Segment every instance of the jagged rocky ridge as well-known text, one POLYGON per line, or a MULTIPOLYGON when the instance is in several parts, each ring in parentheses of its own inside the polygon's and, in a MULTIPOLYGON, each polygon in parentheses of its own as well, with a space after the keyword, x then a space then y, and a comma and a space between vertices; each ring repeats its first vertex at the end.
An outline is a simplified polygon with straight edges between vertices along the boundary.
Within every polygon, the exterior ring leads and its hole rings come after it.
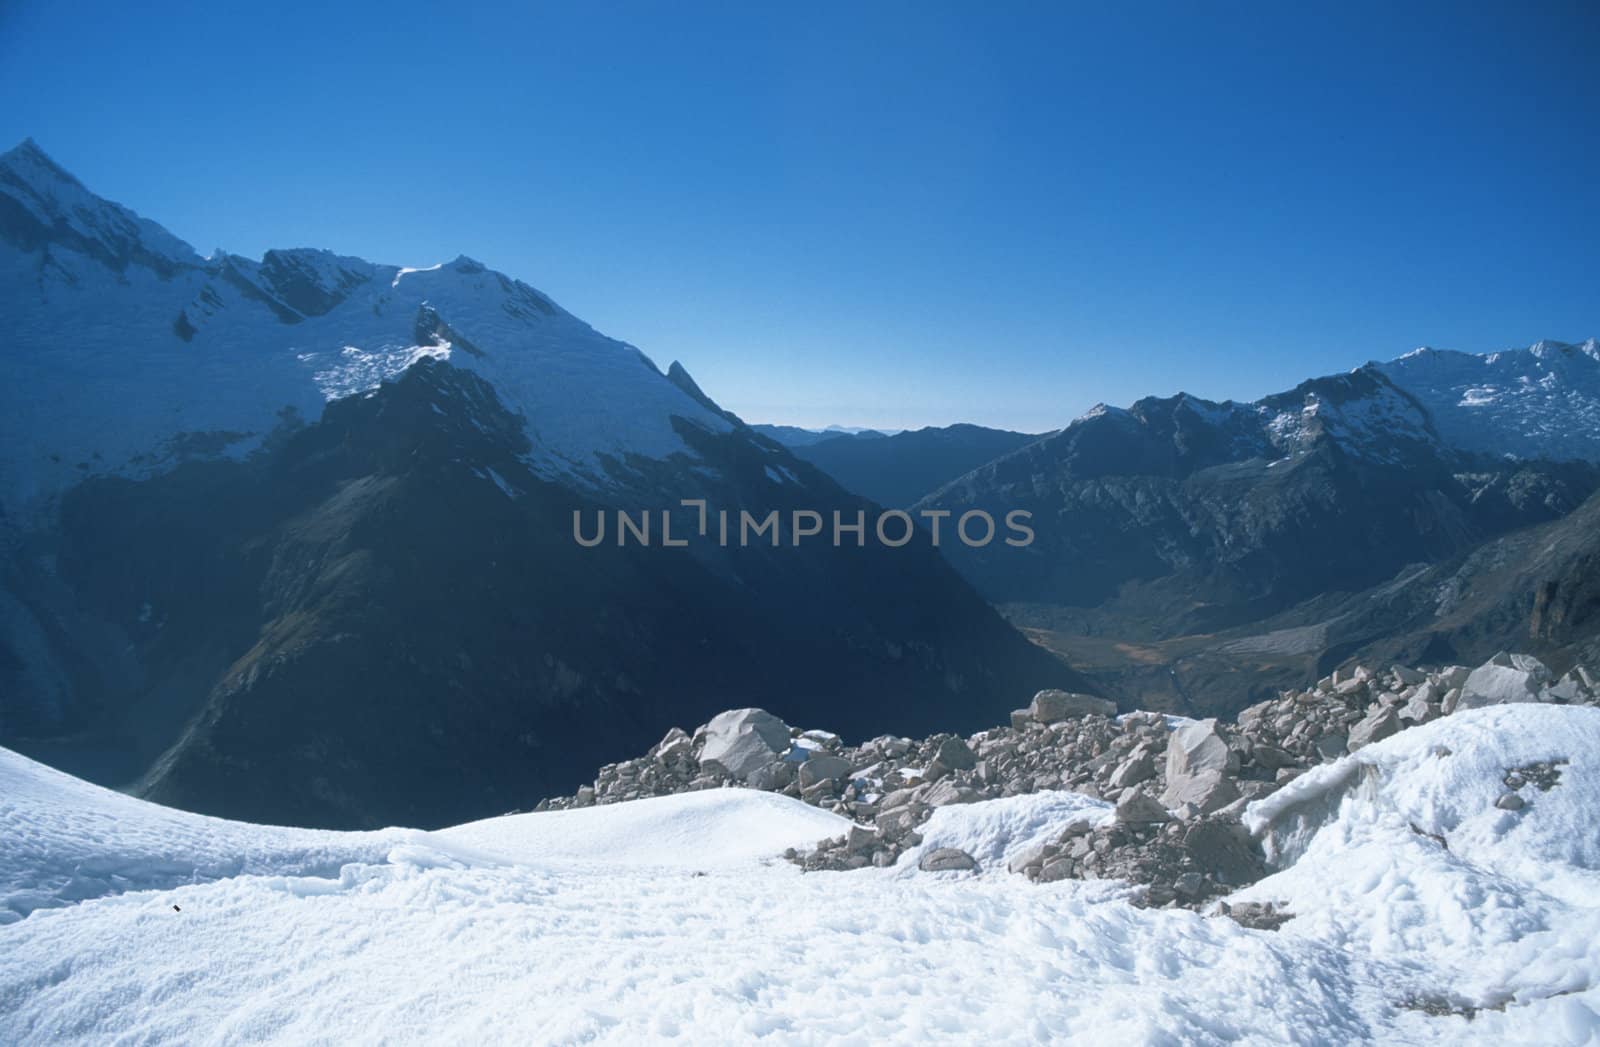
MULTIPOLYGON (((706 789, 740 787, 779 792, 854 819, 849 833, 785 855, 808 871, 886 867, 923 841, 918 829, 936 808, 1049 790, 1071 790, 1106 802, 1106 809, 1068 825, 1058 837, 1012 860, 1011 871, 1041 883, 1064 879, 1118 879, 1137 884, 1140 904, 1199 908, 1267 874, 1269 857, 1240 820, 1245 808, 1305 772, 1401 731, 1458 711, 1517 701, 1600 706, 1600 675, 1578 666, 1557 680, 1544 664, 1527 655, 1502 653, 1475 669, 1455 665, 1426 672, 1402 666, 1379 670, 1358 666, 1244 709, 1234 721, 1190 720, 1145 711, 1119 715, 1101 698, 1055 690, 1040 691, 1008 724, 964 737, 945 733, 917 739, 885 735, 851 746, 831 731, 794 728, 762 709, 730 709, 692 731, 674 728, 643 757, 603 766, 593 784, 539 803, 537 810, 561 810, 706 789)), ((1520 806, 1523 786, 1543 787, 1560 768, 1506 768, 1504 807, 1520 806)), ((977 859, 956 849, 939 848, 920 856, 924 871, 973 870, 977 859)), ((1275 928, 1290 915, 1253 904, 1233 907, 1227 914, 1252 926, 1275 928)))
MULTIPOLYGON (((1087 673, 1107 696, 1191 715, 1230 715, 1283 687, 1304 685, 1354 657, 1427 663, 1475 662, 1508 645, 1506 640, 1409 651, 1366 647, 1375 637, 1350 628, 1365 620, 1358 613, 1338 622, 1337 600, 1399 583, 1423 569, 1453 564, 1509 535, 1561 522, 1600 489, 1600 471, 1588 442, 1545 439, 1542 458, 1489 455, 1456 437, 1475 412, 1372 364, 1345 375, 1320 378, 1254 404, 1217 403, 1186 396, 1142 399, 1127 410, 1100 408, 1053 435, 976 470, 919 503, 919 510, 1030 512, 1037 541, 1011 556, 953 546, 946 555, 1011 621, 1087 673)), ((1565 393, 1539 430, 1568 421, 1581 434, 1600 411, 1600 347, 1587 345, 1501 355, 1492 370, 1504 377, 1521 370, 1534 386, 1565 393)), ((1572 655, 1542 648, 1534 652, 1559 664, 1572 655)))
POLYGON ((961 513, 981 508, 997 518, 1017 508, 1031 512, 1038 539, 1018 556, 999 556, 994 550, 951 547, 951 560, 992 600, 1095 609, 1126 622, 1116 633, 1132 640, 1213 631, 1255 621, 1329 591, 1353 591, 1385 581, 1407 564, 1441 562, 1507 530, 1553 520, 1573 510, 1600 485, 1600 468, 1585 460, 1508 460, 1457 447, 1440 437, 1431 412, 1375 368, 1314 380, 1257 404, 1215 403, 1184 395, 1141 400, 1128 409, 1099 408, 1062 431, 988 464, 925 498, 917 507, 961 513))

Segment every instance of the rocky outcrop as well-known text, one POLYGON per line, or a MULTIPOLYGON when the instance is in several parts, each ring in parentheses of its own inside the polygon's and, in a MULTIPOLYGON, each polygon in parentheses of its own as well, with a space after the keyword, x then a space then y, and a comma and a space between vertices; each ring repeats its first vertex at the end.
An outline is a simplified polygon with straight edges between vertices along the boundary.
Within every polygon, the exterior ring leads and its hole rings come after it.
POLYGON ((1455 708, 1468 709, 1515 702, 1538 701, 1541 693, 1551 683, 1550 672, 1543 663, 1530 656, 1501 653, 1469 674, 1461 686, 1461 694, 1455 708))
POLYGON ((752 774, 779 759, 789 749, 790 729, 780 719, 760 709, 749 708, 729 711, 717 715, 704 727, 699 760, 701 768, 721 772, 739 781, 744 781, 752 774))
POLYGON ((926 872, 951 872, 976 871, 979 867, 977 861, 969 854, 959 849, 946 847, 930 850, 920 858, 918 865, 920 870, 926 872))
POLYGON ((1167 785, 1161 801, 1170 808, 1179 810, 1190 808, 1195 813, 1211 813, 1238 799, 1240 794, 1233 780, 1239 768, 1239 754, 1232 749, 1214 719, 1189 723, 1173 731, 1168 743, 1166 767, 1167 785))
POLYGON ((1046 689, 1036 694, 1026 712, 1028 719, 1041 724, 1053 724, 1064 720, 1092 715, 1109 716, 1116 714, 1115 703, 1094 696, 1055 689, 1046 689))
MULTIPOLYGON (((1063 692, 1043 691, 1011 723, 963 738, 943 733, 922 740, 884 735, 852 747, 830 732, 793 728, 760 709, 734 709, 693 732, 675 729, 642 758, 606 766, 578 795, 543 801, 540 810, 739 785, 780 792, 853 819, 850 832, 785 855, 808 872, 890 866, 924 841, 919 829, 936 808, 1049 790, 1072 790, 1113 804, 1111 820, 1081 819, 1009 863, 1010 871, 1042 884, 1067 879, 1115 879, 1140 885, 1136 899, 1143 905, 1201 907, 1258 878, 1297 846, 1296 826, 1321 824, 1321 812, 1278 817, 1270 840, 1253 838, 1240 821, 1244 808, 1307 770, 1460 707, 1463 693, 1573 704, 1600 704, 1596 677, 1580 668, 1553 682, 1545 666, 1524 655, 1499 655, 1478 669, 1353 668, 1243 710, 1235 721, 1188 720, 1142 711, 1113 718, 1063 692), (1505 685, 1510 675, 1542 682, 1533 693, 1505 685)), ((959 850, 935 847, 918 858, 921 871, 975 870, 978 862, 959 850)), ((1521 801, 1516 789, 1553 780, 1559 767, 1532 766, 1507 772, 1508 806, 1521 801)), ((1289 915, 1245 906, 1227 913, 1248 926, 1275 928, 1289 915)))

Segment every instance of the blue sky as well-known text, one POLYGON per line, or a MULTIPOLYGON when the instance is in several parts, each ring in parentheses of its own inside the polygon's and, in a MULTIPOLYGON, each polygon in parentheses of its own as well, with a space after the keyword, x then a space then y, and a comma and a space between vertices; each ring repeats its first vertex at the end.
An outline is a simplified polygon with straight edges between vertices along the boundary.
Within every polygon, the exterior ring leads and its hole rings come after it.
POLYGON ((465 253, 533 283, 605 332, 638 344, 660 364, 681 359, 710 394, 751 421, 905 427, 962 420, 1037 431, 1057 427, 1093 404, 1175 392, 1246 399, 1425 344, 1479 351, 1600 334, 1600 80, 1593 71, 1600 12, 1594 4, 1386 5, 1101 4, 507 5, 71 5, 12 0, 0 4, 0 140, 30 136, 95 190, 160 221, 204 251, 315 245, 395 264, 424 265, 465 253))

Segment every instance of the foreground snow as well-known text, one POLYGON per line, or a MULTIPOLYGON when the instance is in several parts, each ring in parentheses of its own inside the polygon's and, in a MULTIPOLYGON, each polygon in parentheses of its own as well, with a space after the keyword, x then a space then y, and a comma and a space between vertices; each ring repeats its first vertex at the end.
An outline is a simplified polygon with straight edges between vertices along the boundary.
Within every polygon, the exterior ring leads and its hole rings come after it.
POLYGON ((1541 1029, 1533 1043, 1600 1038, 1600 762, 1600 711, 1518 703, 1458 714, 1424 729, 1405 731, 1346 760, 1314 770, 1250 809, 1251 829, 1281 830, 1268 836, 1296 860, 1291 867, 1238 893, 1241 899, 1274 900, 1300 915, 1280 933, 1295 940, 1337 943, 1390 965, 1434 1000, 1493 1009, 1480 1013, 1471 1028, 1489 1041, 1521 1038, 1519 1030, 1541 1029), (1508 811, 1495 804, 1510 791, 1502 779, 1511 768, 1559 760, 1560 780, 1546 792, 1531 782, 1514 791, 1526 806, 1508 811))
POLYGON ((879 1041, 1030 1042, 1078 1037, 1095 1042, 1586 1042, 1600 1030, 1599 955, 1600 712, 1529 705, 1464 713, 1372 746, 1257 805, 1251 819, 1298 862, 1241 894, 1285 903, 1297 916, 1276 933, 1242 929, 1228 919, 1132 907, 1112 882, 1032 884, 1005 871, 1005 859, 1074 820, 1106 818, 1104 806, 1073 794, 1048 793, 938 810, 925 828, 925 847, 962 846, 985 864, 980 875, 917 873, 913 851, 892 869, 803 876, 776 854, 844 831, 843 820, 780 796, 728 789, 555 814, 508 816, 436 832, 325 833, 244 825, 169 811, 87 785, 0 750, 0 913, 0 1041, 605 1042, 879 1041), (1528 785, 1522 811, 1495 808, 1507 767, 1564 757, 1560 782, 1545 793, 1528 785), (1407 1000, 1493 1008, 1470 1020, 1400 1006, 1407 1000))

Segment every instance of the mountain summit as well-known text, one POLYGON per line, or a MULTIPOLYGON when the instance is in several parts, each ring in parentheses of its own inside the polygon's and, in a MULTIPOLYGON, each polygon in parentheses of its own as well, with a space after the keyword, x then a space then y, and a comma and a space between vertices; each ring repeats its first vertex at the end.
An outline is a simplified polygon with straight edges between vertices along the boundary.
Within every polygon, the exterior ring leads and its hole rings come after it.
POLYGON ((1487 455, 1532 458, 1600 460, 1600 342, 1592 338, 1580 344, 1543 340, 1529 347, 1481 355, 1423 348, 1386 363, 1369 363, 1428 409, 1441 435, 1455 448, 1487 455))
POLYGON ((0 159, 0 280, 9 320, 0 438, 0 742, 178 807, 299 825, 440 824, 524 806, 723 708, 760 705, 801 720, 820 717, 851 733, 977 728, 1047 687, 1082 687, 1076 673, 1012 629, 928 546, 787 544, 726 545, 702 538, 679 548, 574 541, 574 516, 657 513, 697 498, 713 511, 857 516, 876 509, 716 405, 678 364, 665 375, 636 348, 600 334, 533 288, 466 257, 415 270, 309 249, 271 250, 257 261, 219 252, 204 260, 154 223, 98 198, 27 142, 0 159))
POLYGON ((12 382, 29 393, 0 417, 0 504, 9 515, 25 515, 86 476, 150 476, 190 456, 248 454, 286 423, 314 420, 329 400, 370 392, 420 359, 437 357, 485 377, 509 409, 530 420, 528 463, 538 475, 596 490, 638 485, 651 462, 696 459, 679 430, 685 424, 705 433, 727 433, 734 423, 669 379, 638 349, 598 333, 533 288, 466 257, 422 269, 377 264, 313 249, 273 250, 257 261, 219 252, 205 259, 160 226, 91 193, 29 140, 0 157, 0 286, 8 287, 12 382))

